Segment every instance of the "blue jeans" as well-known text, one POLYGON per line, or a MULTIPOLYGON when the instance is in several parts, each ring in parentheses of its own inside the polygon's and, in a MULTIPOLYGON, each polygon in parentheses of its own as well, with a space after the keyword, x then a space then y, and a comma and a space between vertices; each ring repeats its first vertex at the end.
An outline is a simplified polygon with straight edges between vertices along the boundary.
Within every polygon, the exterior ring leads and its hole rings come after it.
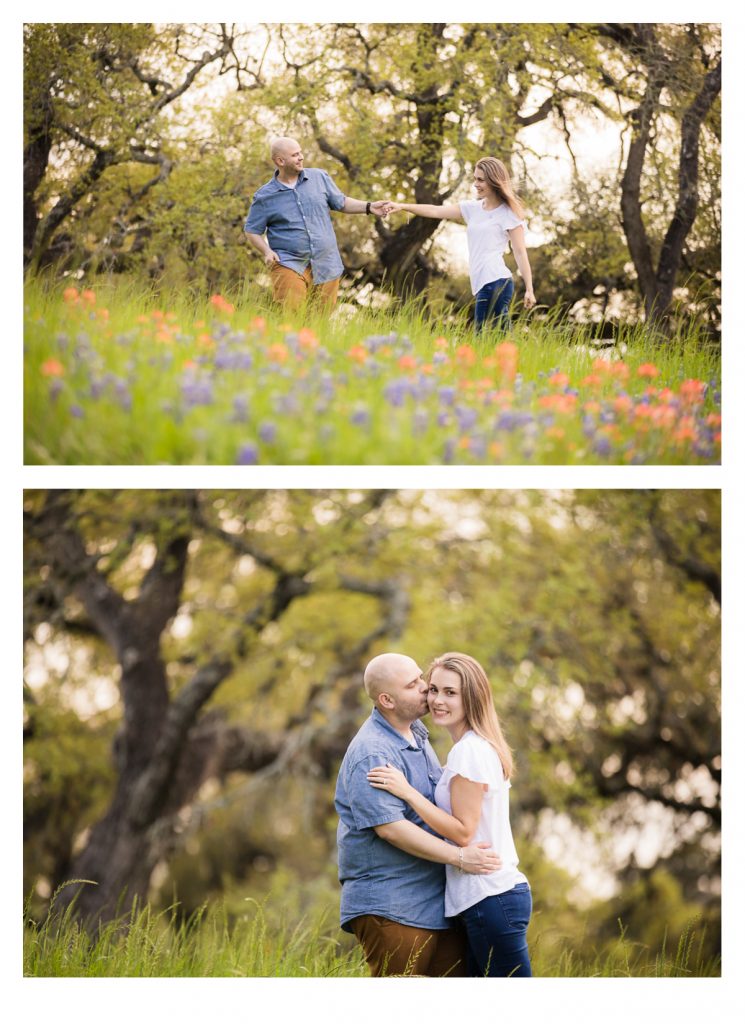
POLYGON ((477 334, 481 332, 489 320, 493 320, 495 324, 505 330, 510 329, 511 321, 509 314, 509 308, 514 292, 514 286, 512 278, 503 278, 486 284, 476 293, 475 320, 475 330, 477 334))
POLYGON ((528 883, 520 883, 506 892, 488 897, 462 912, 461 918, 465 925, 469 949, 468 966, 468 977, 532 977, 526 933, 532 909, 532 895, 528 883))

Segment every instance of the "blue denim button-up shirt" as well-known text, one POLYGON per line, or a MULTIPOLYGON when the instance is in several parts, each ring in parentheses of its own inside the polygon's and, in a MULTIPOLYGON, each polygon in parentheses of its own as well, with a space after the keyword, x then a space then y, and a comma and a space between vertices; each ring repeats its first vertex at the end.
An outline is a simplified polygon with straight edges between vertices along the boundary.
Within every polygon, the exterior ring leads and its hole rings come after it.
POLYGON ((338 211, 344 207, 345 197, 325 171, 314 168, 305 168, 300 174, 294 188, 279 182, 277 170, 270 181, 256 191, 244 225, 244 231, 260 235, 266 231, 269 247, 280 257, 280 263, 302 274, 310 263, 314 284, 321 284, 341 277, 343 267, 330 217, 330 209, 338 211))
POLYGON ((428 732, 421 722, 415 721, 412 726, 417 745, 411 744, 391 726, 376 708, 350 744, 340 768, 335 795, 335 805, 340 819, 337 832, 340 880, 342 885, 341 906, 341 927, 351 932, 348 922, 362 914, 375 914, 406 925, 435 930, 449 927, 444 915, 445 870, 443 865, 412 856, 377 836, 373 827, 407 818, 427 831, 433 832, 406 802, 385 791, 372 787, 367 779, 367 771, 388 762, 402 770, 411 784, 433 802, 435 787, 442 773, 437 757, 428 740, 428 732))

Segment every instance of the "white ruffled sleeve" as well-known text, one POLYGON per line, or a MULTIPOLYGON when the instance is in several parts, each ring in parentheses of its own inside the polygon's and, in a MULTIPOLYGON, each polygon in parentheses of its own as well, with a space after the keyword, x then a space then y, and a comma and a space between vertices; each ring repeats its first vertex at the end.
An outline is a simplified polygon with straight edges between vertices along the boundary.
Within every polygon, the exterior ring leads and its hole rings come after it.
POLYGON ((449 753, 445 769, 448 786, 453 776, 458 775, 471 781, 488 785, 491 790, 505 785, 503 770, 498 755, 488 742, 475 734, 469 733, 456 743, 449 753))
POLYGON ((526 222, 515 214, 513 210, 508 205, 503 214, 503 225, 506 230, 511 230, 519 226, 525 227, 526 222))
POLYGON ((469 221, 475 208, 480 205, 479 200, 461 200, 459 204, 462 219, 467 224, 469 221))

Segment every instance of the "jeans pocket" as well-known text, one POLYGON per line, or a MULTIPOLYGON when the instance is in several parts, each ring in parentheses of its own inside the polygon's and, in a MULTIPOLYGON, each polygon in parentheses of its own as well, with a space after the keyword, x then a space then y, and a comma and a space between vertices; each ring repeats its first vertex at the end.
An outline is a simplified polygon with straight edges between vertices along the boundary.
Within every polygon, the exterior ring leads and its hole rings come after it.
POLYGON ((532 908, 532 895, 528 886, 523 883, 506 892, 498 895, 504 916, 510 927, 523 930, 527 928, 530 919, 532 908))

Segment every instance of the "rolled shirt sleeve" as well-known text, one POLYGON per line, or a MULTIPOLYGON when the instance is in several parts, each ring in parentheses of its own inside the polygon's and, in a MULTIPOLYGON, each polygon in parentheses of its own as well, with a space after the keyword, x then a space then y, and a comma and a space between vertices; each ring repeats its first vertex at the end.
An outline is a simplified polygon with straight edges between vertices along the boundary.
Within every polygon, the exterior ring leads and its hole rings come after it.
POLYGON ((263 235, 267 228, 267 205, 259 195, 253 197, 252 203, 244 224, 244 231, 253 234, 263 235))
MULTIPOLYGON (((386 791, 373 787, 367 778, 367 774, 371 769, 385 764, 387 759, 385 755, 371 755, 356 763, 347 777, 347 796, 351 813, 358 829, 371 828, 404 819, 406 815, 407 804, 401 799, 386 791)), ((402 771, 403 765, 394 765, 402 771)))
POLYGON ((326 171, 321 171, 326 190, 327 200, 329 207, 337 212, 343 209, 346 197, 336 185, 326 171))

